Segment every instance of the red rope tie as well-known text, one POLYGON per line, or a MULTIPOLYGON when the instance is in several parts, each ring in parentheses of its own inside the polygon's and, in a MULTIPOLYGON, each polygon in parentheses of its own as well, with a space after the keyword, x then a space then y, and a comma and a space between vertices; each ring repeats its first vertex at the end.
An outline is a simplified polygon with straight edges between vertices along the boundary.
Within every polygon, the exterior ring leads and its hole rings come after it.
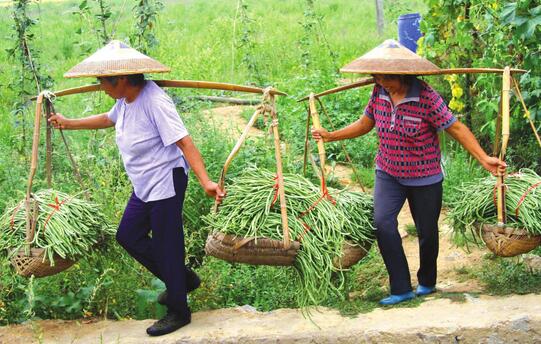
POLYGON ((334 205, 336 205, 336 200, 329 194, 325 179, 322 175, 321 182, 322 192, 322 196, 323 196, 334 205))
POLYGON ((519 209, 522 204, 526 198, 526 197, 530 192, 536 188, 541 185, 541 182, 538 182, 538 183, 531 185, 522 196, 519 201, 515 210, 515 214, 518 219, 519 213, 519 209))
POLYGON ((301 222, 304 228, 303 234, 302 232, 299 236, 298 235, 297 241, 301 242, 303 239, 304 235, 308 233, 311 229, 305 222, 301 222))
POLYGON ((326 197, 326 194, 324 194, 320 196, 308 209, 301 213, 300 214, 298 217, 299 219, 303 217, 313 210, 317 205, 322 200, 326 197))
POLYGON ((59 202, 57 195, 55 198, 55 204, 48 204, 48 206, 54 208, 48 216, 44 223, 43 230, 44 231, 48 222, 54 213, 60 210, 60 207, 67 201, 65 200, 61 201, 63 202, 59 202))
POLYGON ((271 203, 271 207, 273 207, 276 202, 278 198, 279 190, 278 176, 275 176, 273 180, 277 181, 276 182, 273 187, 274 191, 274 194, 273 199, 271 203))
POLYGON ((22 202, 18 204, 16 208, 15 208, 10 221, 10 229, 13 230, 14 228, 14 219, 16 215, 17 214, 19 209, 23 203, 24 202, 22 202))

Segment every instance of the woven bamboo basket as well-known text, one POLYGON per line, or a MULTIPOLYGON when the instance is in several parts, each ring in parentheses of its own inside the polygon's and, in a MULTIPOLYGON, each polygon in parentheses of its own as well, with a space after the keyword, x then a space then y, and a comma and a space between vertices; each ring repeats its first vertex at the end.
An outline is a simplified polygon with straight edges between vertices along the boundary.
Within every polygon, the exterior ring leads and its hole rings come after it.
POLYGON ((300 245, 299 241, 292 241, 289 248, 285 249, 282 241, 265 238, 247 238, 221 233, 223 232, 216 232, 210 234, 207 239, 205 247, 206 254, 224 260, 231 262, 244 263, 254 265, 289 266, 294 264, 300 245))
POLYGON ((509 227, 501 228, 496 225, 483 224, 481 228, 481 234, 483 239, 490 251, 499 256, 504 257, 510 257, 529 252, 530 251, 538 247, 541 243, 541 235, 532 235, 522 229, 517 229, 509 227))
MULTIPOLYGON (((492 252, 499 256, 506 257, 514 256, 528 252, 538 247, 541 242, 541 236, 532 235, 523 229, 517 229, 503 226, 506 222, 506 200, 505 195, 506 191, 505 178, 505 174, 498 170, 497 179, 495 187, 496 193, 497 221, 498 225, 483 224, 481 227, 481 235, 487 246, 492 252)), ((511 75, 509 67, 505 67, 502 78, 501 112, 498 115, 496 125, 497 130, 496 140, 494 146, 494 155, 499 154, 500 160, 504 160, 510 134, 510 105, 511 75)))
POLYGON ((357 263, 366 256, 372 246, 372 242, 364 242, 360 245, 356 245, 346 240, 342 246, 342 254, 340 257, 336 257, 333 261, 333 265, 337 268, 342 269, 347 269, 351 267, 357 263))
MULTIPOLYGON (((36 277, 43 277, 53 275, 65 270, 73 265, 76 261, 62 258, 56 254, 54 257, 54 265, 44 256, 45 250, 40 248, 34 248, 30 246, 34 238, 38 214, 36 205, 31 193, 34 175, 37 169, 38 161, 38 151, 40 139, 40 126, 42 111, 42 106, 46 92, 42 92, 37 98, 35 119, 34 125, 32 157, 26 196, 27 221, 26 236, 26 243, 27 247, 14 252, 10 260, 18 274, 27 277, 34 275, 36 277)), ((46 161, 48 185, 50 185, 51 177, 51 165, 52 147, 50 139, 51 126, 47 122, 46 151, 46 161)), ((51 113, 52 104, 49 99, 46 99, 47 115, 51 113)))
POLYGON ((33 275, 36 277, 43 277, 56 274, 67 269, 73 265, 75 261, 67 259, 64 259, 57 255, 54 256, 54 266, 44 255, 44 249, 36 248, 31 248, 29 253, 24 251, 26 250, 21 249, 14 253, 11 259, 11 263, 15 268, 18 274, 25 277, 29 277, 33 275))
MULTIPOLYGON (((299 241, 293 241, 289 249, 284 249, 282 241, 265 238, 247 238, 230 235, 220 232, 216 232, 209 235, 206 242, 205 249, 206 254, 229 262, 244 263, 254 265, 287 266, 294 265, 296 257, 301 245, 299 241)), ((334 259, 333 263, 336 268, 345 269, 349 268, 357 263, 366 256, 372 244, 368 242, 360 246, 345 241, 342 247, 342 255, 334 259)))

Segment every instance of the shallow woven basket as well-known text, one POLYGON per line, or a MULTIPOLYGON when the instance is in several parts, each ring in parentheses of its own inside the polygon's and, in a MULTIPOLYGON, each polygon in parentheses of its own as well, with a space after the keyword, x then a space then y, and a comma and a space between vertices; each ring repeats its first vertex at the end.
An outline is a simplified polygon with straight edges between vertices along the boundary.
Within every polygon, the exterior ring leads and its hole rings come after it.
POLYGON ((356 245, 346 240, 343 244, 342 249, 342 257, 337 257, 333 260, 333 264, 336 268, 347 269, 354 265, 366 256, 371 247, 372 242, 364 242, 360 245, 356 245))
POLYGON ((53 275, 65 270, 72 266, 75 262, 75 261, 64 259, 57 255, 54 256, 54 264, 52 267, 50 262, 46 257, 44 261, 44 254, 45 250, 40 248, 31 248, 28 253, 23 249, 18 250, 11 258, 11 262, 18 274, 27 277, 34 275, 34 277, 43 277, 53 275))
POLYGON ((226 261, 256 265, 289 266, 294 264, 300 245, 299 241, 292 241, 289 249, 284 249, 283 245, 283 241, 264 238, 246 238, 227 234, 220 232, 210 233, 207 239, 205 247, 206 254, 226 261))
POLYGON ((531 251, 540 245, 541 241, 541 235, 532 235, 522 229, 517 229, 509 227, 503 228, 493 225, 483 224, 481 230, 482 237, 490 251, 499 256, 506 257, 511 257, 531 251))

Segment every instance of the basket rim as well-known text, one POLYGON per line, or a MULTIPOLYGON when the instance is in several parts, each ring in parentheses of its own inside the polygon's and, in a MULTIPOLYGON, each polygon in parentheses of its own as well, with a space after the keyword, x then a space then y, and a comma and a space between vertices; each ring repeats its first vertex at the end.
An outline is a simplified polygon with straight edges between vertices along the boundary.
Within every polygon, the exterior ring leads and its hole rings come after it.
POLYGON ((522 236, 526 236, 534 238, 537 237, 541 237, 541 235, 537 234, 533 234, 528 231, 524 228, 516 228, 507 226, 503 227, 497 226, 499 225, 487 224, 486 223, 481 225, 481 229, 485 232, 491 232, 497 234, 513 235, 522 236))

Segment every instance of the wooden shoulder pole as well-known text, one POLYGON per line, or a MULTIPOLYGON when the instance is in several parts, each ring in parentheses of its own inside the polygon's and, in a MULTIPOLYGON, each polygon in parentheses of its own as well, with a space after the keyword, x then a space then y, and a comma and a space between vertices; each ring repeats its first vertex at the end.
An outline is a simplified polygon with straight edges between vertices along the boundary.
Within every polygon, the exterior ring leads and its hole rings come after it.
MULTIPOLYGON (((500 160, 504 160, 509 139, 510 133, 510 112, 509 95, 511 84, 511 76, 509 67, 505 67, 503 74, 502 81, 501 108, 502 113, 501 134, 501 140, 502 144, 499 156, 500 160)), ((499 172, 498 171, 497 182, 497 212, 498 226, 504 227, 506 222, 505 205, 505 175, 499 172)))
POLYGON ((278 192, 279 192, 280 204, 281 217, 283 230, 283 244, 285 249, 289 249, 291 244, 290 239, 288 223, 284 183, 281 154, 281 150, 279 133, 278 126, 278 119, 276 111, 275 98, 273 94, 269 92, 271 111, 272 125, 271 123, 274 139, 275 153, 277 174, 278 192))
POLYGON ((36 206, 31 195, 33 180, 37 169, 40 137, 40 129, 44 92, 41 92, 37 98, 34 123, 34 127, 32 149, 31 163, 25 200, 27 220, 26 225, 26 241, 28 249, 34 237, 36 223, 36 206))
MULTIPOLYGON (((230 153, 228 157, 225 162, 220 175, 218 183, 220 189, 224 190, 225 181, 225 177, 230 164, 239 151, 242 145, 246 139, 249 134, 250 130, 253 126, 259 115, 264 111, 264 107, 258 107, 245 127, 241 136, 230 153)), ((213 212, 217 213, 219 204, 218 201, 215 201, 213 212)))

